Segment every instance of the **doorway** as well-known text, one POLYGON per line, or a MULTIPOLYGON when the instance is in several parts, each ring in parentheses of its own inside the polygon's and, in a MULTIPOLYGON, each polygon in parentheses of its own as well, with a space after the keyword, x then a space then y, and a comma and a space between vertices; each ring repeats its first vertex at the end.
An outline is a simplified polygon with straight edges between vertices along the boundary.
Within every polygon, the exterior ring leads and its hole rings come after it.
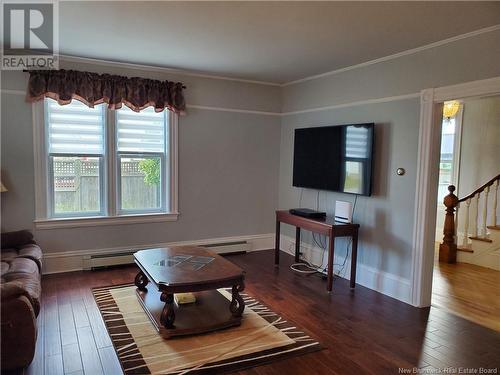
MULTIPOLYGON (((422 90, 420 94, 421 109, 418 148, 417 176, 416 183, 414 232, 412 244, 413 251, 412 284, 412 305, 422 307, 426 307, 431 305, 436 232, 436 215, 439 175, 441 127, 443 116, 443 103, 458 98, 465 100, 500 95, 500 76, 487 79, 443 87, 422 90)), ((464 186, 460 183, 460 193, 464 192, 464 186)), ((461 161, 465 160, 462 154, 461 161)), ((462 146, 462 152, 466 149, 462 146)))
POLYGON ((432 297, 432 305, 440 308, 500 332, 500 302, 496 286, 500 284, 500 231, 494 227, 497 223, 497 184, 486 187, 482 192, 461 203, 455 217, 457 250, 456 262, 450 263, 439 259, 439 244, 443 239, 443 230, 445 214, 444 197, 449 194, 448 185, 456 186, 454 193, 458 198, 463 198, 480 189, 500 172, 498 157, 500 153, 500 96, 494 96, 448 101, 444 103, 441 125, 441 144, 440 151, 436 225, 436 244, 434 262, 432 297))

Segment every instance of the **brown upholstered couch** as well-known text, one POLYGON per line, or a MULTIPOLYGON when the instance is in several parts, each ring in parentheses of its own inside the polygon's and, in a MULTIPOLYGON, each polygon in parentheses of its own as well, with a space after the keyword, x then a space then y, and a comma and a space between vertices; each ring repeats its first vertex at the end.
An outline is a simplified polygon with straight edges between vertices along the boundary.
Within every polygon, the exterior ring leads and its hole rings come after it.
POLYGON ((41 282, 41 263, 42 253, 40 247, 34 242, 32 234, 28 231, 7 232, 1 235, 1 361, 2 370, 14 369, 30 365, 34 355, 37 335, 37 323, 36 319, 40 310, 41 282))

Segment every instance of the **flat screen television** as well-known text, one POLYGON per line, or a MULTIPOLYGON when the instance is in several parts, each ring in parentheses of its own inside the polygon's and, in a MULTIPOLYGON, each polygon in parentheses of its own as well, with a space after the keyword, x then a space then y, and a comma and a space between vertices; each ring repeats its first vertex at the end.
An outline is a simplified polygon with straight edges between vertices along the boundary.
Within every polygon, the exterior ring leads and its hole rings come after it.
POLYGON ((371 195, 372 185, 372 169, 374 134, 374 124, 370 123, 306 128, 296 129, 294 141, 293 176, 293 186, 363 195, 367 196, 371 195))

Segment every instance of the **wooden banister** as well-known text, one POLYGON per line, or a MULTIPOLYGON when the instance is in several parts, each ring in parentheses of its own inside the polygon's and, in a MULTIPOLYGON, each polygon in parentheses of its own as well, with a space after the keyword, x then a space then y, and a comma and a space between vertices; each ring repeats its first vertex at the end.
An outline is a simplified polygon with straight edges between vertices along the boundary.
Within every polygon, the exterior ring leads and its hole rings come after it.
POLYGON ((500 174, 499 174, 487 182, 470 194, 458 200, 459 203, 465 201, 470 198, 471 198, 485 190, 487 187, 491 186, 496 182, 494 181, 500 180, 500 174))
POLYGON ((488 196, 491 189, 494 195, 491 217, 492 226, 496 226, 497 193, 500 182, 500 174, 498 174, 473 192, 460 199, 453 193, 456 189, 454 185, 448 186, 449 194, 444 198, 443 203, 446 207, 446 213, 443 231, 443 239, 439 249, 439 260, 448 263, 456 263, 457 241, 456 235, 458 226, 455 222, 455 210, 458 210, 458 204, 464 201, 466 205, 465 220, 465 230, 463 242, 464 247, 468 246, 469 238, 482 240, 486 239, 487 234, 486 230, 488 217, 488 196), (469 208, 473 198, 475 198, 474 214, 475 225, 472 230, 474 237, 469 237, 469 208), (480 196, 484 196, 484 202, 482 218, 481 238, 479 238, 478 230, 479 226, 478 222, 479 214, 479 204, 480 196))

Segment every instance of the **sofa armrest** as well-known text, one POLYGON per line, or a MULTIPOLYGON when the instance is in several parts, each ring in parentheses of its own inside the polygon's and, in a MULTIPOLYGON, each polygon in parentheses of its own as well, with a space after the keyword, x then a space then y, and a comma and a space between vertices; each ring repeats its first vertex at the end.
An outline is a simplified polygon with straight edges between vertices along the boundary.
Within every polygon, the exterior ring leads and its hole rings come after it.
POLYGON ((1 300, 2 304, 9 300, 14 299, 21 296, 25 296, 26 298, 30 299, 29 295, 21 283, 17 281, 10 281, 8 282, 2 282, 0 286, 0 292, 1 300))
POLYGON ((35 241, 33 239, 33 234, 28 230, 19 230, 21 231, 7 232, 1 234, 1 249, 17 248, 24 245, 31 244, 35 244, 35 241))
POLYGON ((1 341, 1 365, 2 371, 18 369, 28 366, 33 359, 35 351, 37 336, 37 323, 33 308, 29 300, 24 296, 19 296, 2 302, 1 307, 1 331, 0 335, 1 341))

